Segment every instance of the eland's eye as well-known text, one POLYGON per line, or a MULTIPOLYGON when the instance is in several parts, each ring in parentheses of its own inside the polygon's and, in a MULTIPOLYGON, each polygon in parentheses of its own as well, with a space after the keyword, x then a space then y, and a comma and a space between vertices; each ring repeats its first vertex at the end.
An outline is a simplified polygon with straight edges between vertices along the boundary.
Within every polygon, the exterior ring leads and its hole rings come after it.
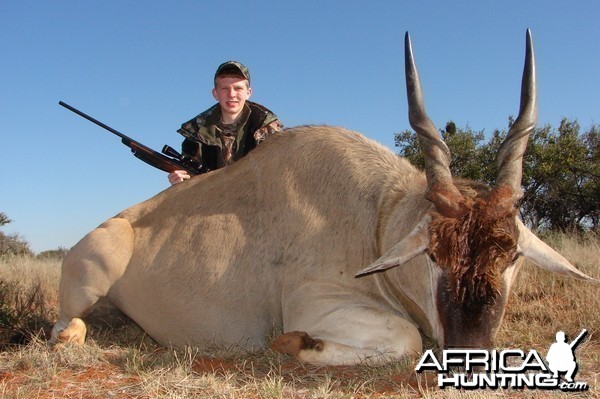
POLYGON ((511 261, 513 264, 517 261, 519 257, 523 255, 522 251, 519 245, 517 245, 515 249, 515 251, 511 261))
POLYGON ((436 260, 436 259, 433 253, 429 251, 426 251, 427 254, 430 259, 435 263, 437 263, 436 260))

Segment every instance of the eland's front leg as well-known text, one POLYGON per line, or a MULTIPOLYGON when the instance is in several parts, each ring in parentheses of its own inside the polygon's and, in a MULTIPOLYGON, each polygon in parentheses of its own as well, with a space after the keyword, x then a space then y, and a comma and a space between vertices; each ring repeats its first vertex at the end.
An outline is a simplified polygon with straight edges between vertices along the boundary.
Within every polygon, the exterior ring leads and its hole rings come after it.
MULTIPOLYGON (((396 313, 382 309, 367 299, 362 300, 351 292, 340 289, 338 293, 331 287, 322 287, 332 294, 308 297, 306 290, 301 296, 297 291, 286 304, 284 312, 284 329, 286 333, 276 339, 271 346, 274 350, 295 356, 301 361, 308 363, 338 365, 362 363, 382 363, 420 354, 422 350, 422 341, 420 333, 413 323, 396 313), (300 302, 294 301, 301 298, 300 302)), ((314 284, 309 290, 314 292, 314 284)))

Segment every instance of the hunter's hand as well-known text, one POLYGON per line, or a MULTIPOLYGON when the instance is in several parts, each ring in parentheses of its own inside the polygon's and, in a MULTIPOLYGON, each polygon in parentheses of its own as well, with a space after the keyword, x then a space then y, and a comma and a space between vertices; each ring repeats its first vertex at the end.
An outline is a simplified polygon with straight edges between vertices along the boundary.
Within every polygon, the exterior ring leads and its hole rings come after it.
POLYGON ((183 182, 183 181, 191 178, 187 171, 183 170, 176 170, 168 174, 168 179, 171 185, 174 185, 183 182))

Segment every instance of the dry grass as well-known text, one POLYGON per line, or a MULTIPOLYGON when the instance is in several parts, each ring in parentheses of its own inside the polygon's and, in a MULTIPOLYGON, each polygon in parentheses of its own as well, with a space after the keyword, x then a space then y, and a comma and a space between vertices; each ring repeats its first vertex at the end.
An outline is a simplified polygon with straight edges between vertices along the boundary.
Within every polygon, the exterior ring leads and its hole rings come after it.
POLYGON ((58 285, 60 274, 60 262, 56 260, 39 260, 27 257, 0 257, 0 349, 8 343, 20 343, 30 335, 34 335, 48 328, 57 315, 58 291, 58 285))
MULTIPOLYGON (((580 368, 576 379, 588 382, 590 390, 583 393, 570 393, 539 391, 463 391, 437 388, 434 375, 414 373, 414 365, 408 361, 379 366, 327 367, 308 366, 269 351, 251 353, 235 348, 189 348, 184 351, 160 348, 134 324, 127 324, 114 328, 92 328, 86 345, 82 348, 64 348, 59 351, 47 350, 44 333, 56 317, 59 262, 24 258, 0 259, 0 323, 4 323, 0 336, 3 351, 0 355, 0 398, 298 398, 512 398, 583 397, 600 398, 600 296, 596 286, 554 276, 531 265, 525 266, 510 298, 504 323, 498 335, 497 344, 499 348, 535 349, 545 354, 557 330, 564 330, 571 339, 584 327, 590 332, 589 338, 576 349, 580 368), (19 342, 25 337, 34 338, 24 345, 10 344, 10 339, 16 335, 19 342)), ((566 236, 554 236, 546 240, 581 269, 593 276, 599 277, 600 238, 584 240, 566 236)))

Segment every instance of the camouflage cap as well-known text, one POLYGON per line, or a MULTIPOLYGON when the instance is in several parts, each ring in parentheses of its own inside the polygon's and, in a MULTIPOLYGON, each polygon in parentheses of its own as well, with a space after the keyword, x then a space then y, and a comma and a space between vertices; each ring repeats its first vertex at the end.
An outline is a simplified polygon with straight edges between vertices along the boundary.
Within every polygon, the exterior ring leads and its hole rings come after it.
POLYGON ((215 80, 218 75, 224 74, 230 72, 234 74, 243 76, 245 78, 250 82, 250 77, 249 70, 242 64, 236 61, 228 61, 221 64, 217 69, 215 73, 215 80))

